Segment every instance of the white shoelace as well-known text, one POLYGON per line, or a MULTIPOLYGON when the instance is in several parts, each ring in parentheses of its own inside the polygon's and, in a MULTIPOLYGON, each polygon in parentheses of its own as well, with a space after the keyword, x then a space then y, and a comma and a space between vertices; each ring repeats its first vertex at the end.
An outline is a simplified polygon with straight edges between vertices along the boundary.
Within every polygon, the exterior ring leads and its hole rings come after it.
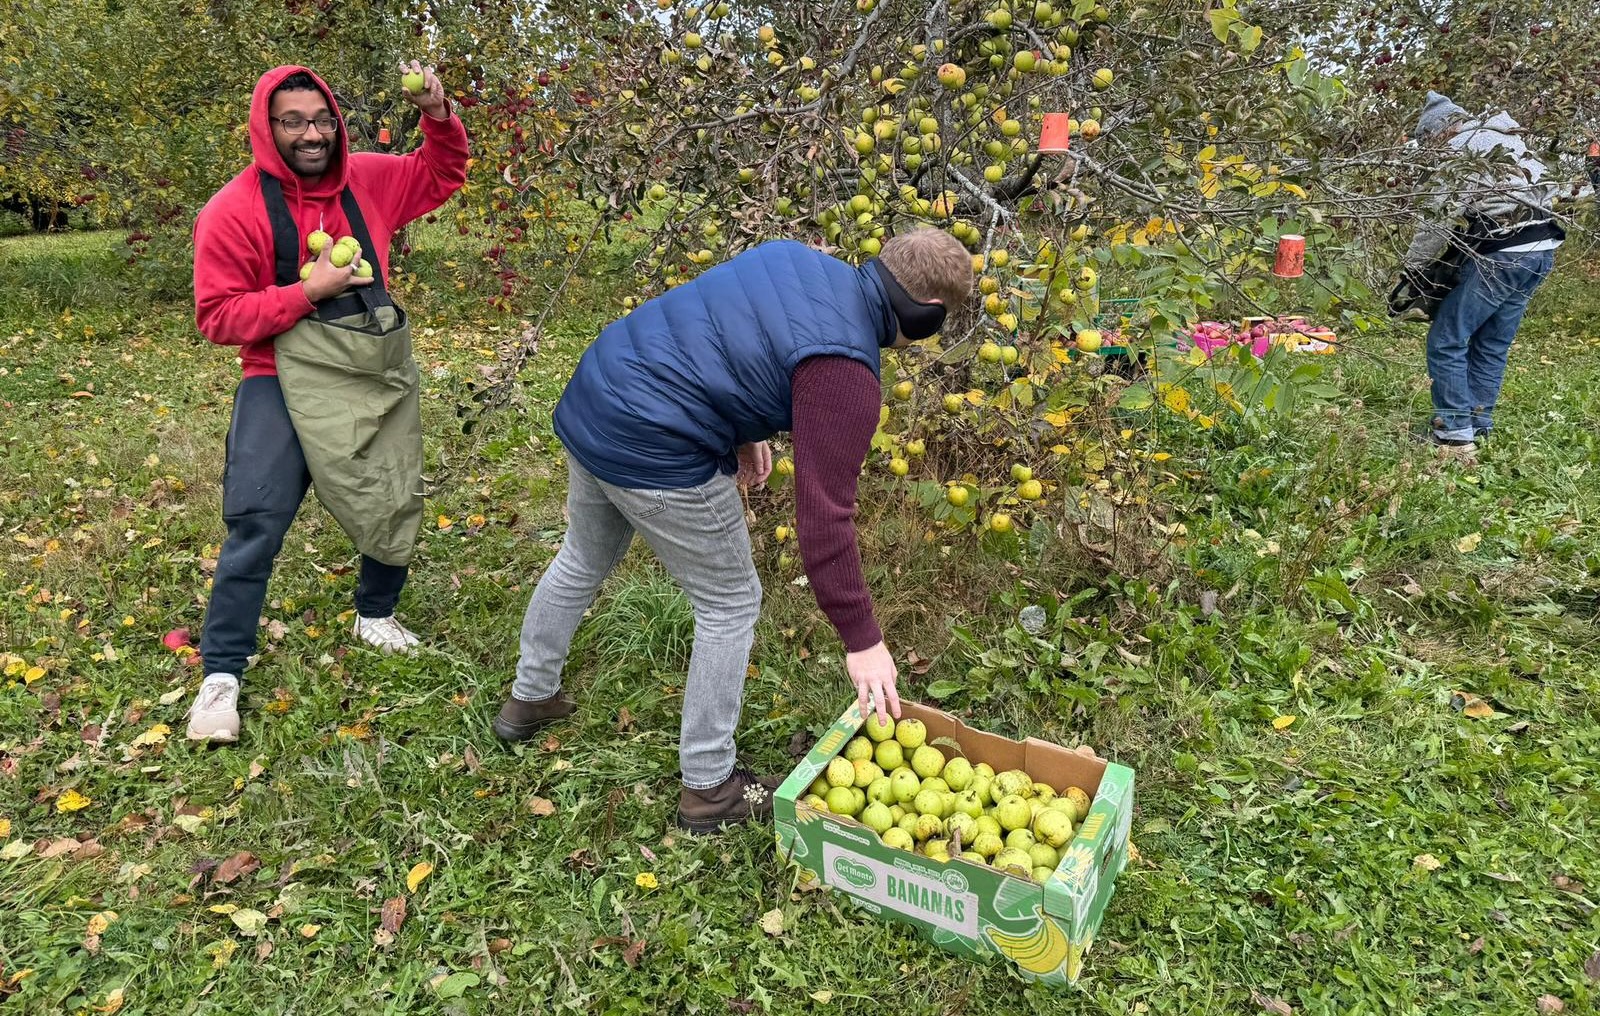
POLYGON ((208 712, 224 705, 231 707, 238 690, 238 680, 233 678, 207 677, 203 683, 191 712, 208 712))
POLYGON ((417 641, 416 636, 401 625, 393 615, 387 617, 375 619, 362 618, 364 633, 371 634, 389 643, 407 644, 417 641))

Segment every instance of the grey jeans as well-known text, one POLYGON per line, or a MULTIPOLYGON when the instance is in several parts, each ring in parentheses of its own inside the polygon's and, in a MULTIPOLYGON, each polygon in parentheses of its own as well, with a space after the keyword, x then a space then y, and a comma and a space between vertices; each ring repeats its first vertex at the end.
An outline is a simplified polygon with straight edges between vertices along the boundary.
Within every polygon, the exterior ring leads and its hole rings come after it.
POLYGON ((690 600, 695 620, 695 635, 685 689, 680 734, 680 764, 684 786, 704 790, 726 781, 735 764, 734 733, 740 714, 747 667, 762 596, 739 492, 732 477, 723 474, 698 487, 660 490, 622 488, 600 481, 569 455, 568 528, 560 550, 539 581, 525 613, 513 697, 528 702, 541 701, 560 693, 562 672, 573 635, 604 580, 626 553, 636 531, 640 534, 690 600))

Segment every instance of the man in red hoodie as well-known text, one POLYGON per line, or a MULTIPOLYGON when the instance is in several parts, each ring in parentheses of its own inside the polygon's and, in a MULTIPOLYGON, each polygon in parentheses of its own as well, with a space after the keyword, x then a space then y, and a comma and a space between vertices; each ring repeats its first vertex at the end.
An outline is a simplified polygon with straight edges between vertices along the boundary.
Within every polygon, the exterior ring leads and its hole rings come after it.
MULTIPOLYGON (((242 373, 227 439, 222 511, 228 532, 219 557, 200 647, 207 675, 191 710, 188 736, 196 740, 233 741, 239 736, 238 680, 257 647, 257 626, 274 560, 313 476, 278 378, 277 340, 357 295, 371 309, 374 293, 385 294, 390 241, 395 230, 441 205, 466 182, 468 137, 432 69, 413 63, 401 70, 423 75, 423 88, 405 97, 421 111, 422 145, 404 156, 349 152, 345 127, 332 91, 306 67, 282 66, 263 74, 254 91, 248 123, 254 162, 220 190, 201 211, 195 223, 194 281, 197 329, 212 343, 239 347, 242 373), (305 239, 319 230, 334 238, 364 235, 371 245, 344 263, 331 239, 302 271, 305 239)), ((382 651, 407 651, 419 641, 393 617, 408 568, 363 554, 354 634, 382 651)), ((401 355, 415 377, 408 344, 401 355)), ((322 401, 336 404, 341 397, 329 392, 322 401)))

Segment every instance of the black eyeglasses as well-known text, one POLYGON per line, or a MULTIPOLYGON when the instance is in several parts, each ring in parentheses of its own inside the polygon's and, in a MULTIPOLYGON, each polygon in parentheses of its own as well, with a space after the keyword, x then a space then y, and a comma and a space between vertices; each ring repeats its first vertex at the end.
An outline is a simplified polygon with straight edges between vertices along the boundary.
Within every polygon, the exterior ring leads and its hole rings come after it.
POLYGON ((339 126, 335 117, 327 116, 309 120, 298 117, 288 117, 284 118, 268 117, 277 124, 289 135, 296 136, 304 134, 309 126, 314 124, 321 134, 336 134, 339 126))

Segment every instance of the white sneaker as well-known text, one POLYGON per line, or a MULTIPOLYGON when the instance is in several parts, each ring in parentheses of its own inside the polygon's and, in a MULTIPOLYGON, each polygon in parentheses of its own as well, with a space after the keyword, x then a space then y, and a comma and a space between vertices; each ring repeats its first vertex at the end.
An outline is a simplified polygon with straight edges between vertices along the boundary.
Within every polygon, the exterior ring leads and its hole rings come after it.
POLYGON ((237 708, 240 685, 238 678, 231 674, 215 673, 207 676, 201 686, 190 709, 187 736, 190 740, 217 743, 231 743, 237 741, 240 728, 240 719, 237 708))
POLYGON ((368 618, 357 615, 353 631, 354 635, 385 653, 409 653, 421 643, 419 637, 399 623, 393 615, 380 618, 368 618))

